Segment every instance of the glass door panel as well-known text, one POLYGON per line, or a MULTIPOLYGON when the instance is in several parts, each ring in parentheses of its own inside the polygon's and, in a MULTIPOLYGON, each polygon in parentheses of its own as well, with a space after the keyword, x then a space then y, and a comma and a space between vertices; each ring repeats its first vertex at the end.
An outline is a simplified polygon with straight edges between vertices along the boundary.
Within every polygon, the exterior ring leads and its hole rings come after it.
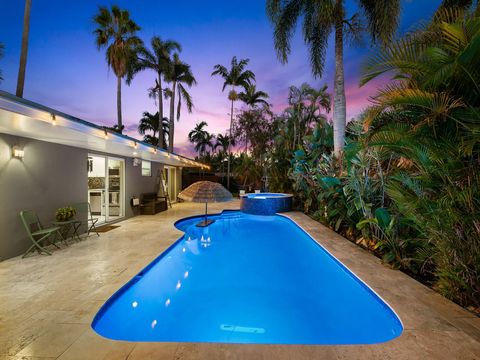
POLYGON ((125 216, 124 191, 124 176, 125 163, 123 159, 114 158, 98 155, 89 154, 87 162, 88 174, 88 201, 90 205, 93 217, 98 219, 98 224, 116 220, 125 216))
POLYGON ((106 220, 106 205, 105 207, 106 199, 105 195, 106 175, 106 160, 104 156, 90 155, 89 154, 87 163, 88 173, 88 201, 90 204, 92 215, 94 218, 98 219, 98 223, 104 223, 106 220))
POLYGON ((107 199, 108 205, 106 209, 106 213, 107 221, 113 221, 124 216, 124 160, 108 157, 108 181, 106 191, 107 195, 108 193, 107 199))

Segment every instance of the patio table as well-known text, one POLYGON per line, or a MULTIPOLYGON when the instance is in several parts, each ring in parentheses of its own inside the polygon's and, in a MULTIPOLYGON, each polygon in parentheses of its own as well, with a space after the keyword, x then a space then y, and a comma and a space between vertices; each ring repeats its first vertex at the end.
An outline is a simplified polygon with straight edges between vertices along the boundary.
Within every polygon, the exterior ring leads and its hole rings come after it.
POLYGON ((55 227, 56 226, 60 227, 60 232, 64 239, 67 239, 69 234, 71 230, 73 230, 72 237, 72 238, 76 237, 79 241, 80 240, 79 233, 78 235, 78 230, 81 224, 81 222, 77 220, 73 219, 72 220, 64 221, 55 221, 52 223, 55 227))

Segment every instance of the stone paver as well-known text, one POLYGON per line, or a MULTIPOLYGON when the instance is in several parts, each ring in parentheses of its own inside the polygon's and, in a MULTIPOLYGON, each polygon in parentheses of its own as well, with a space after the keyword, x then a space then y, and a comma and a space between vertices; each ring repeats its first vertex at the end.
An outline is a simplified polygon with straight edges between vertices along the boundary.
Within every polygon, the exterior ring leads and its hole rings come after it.
MULTIPOLYGON (((117 342, 99 337, 90 327, 92 318, 105 300, 183 234, 172 226, 174 221, 184 217, 203 213, 203 204, 182 203, 165 212, 152 216, 140 216, 121 222, 119 227, 98 237, 94 235, 55 252, 52 256, 33 256, 27 259, 15 258, 0 263, 0 360, 93 359, 173 359, 177 360, 198 359, 293 359, 297 360, 310 359, 480 359, 480 319, 404 274, 386 267, 375 257, 301 213, 293 212, 287 215, 329 251, 353 271, 393 307, 404 323, 405 331, 399 338, 384 344, 361 346, 240 345, 236 344, 150 343, 117 342)), ((238 207, 238 201, 226 204, 215 204, 208 207, 212 211, 238 207)))

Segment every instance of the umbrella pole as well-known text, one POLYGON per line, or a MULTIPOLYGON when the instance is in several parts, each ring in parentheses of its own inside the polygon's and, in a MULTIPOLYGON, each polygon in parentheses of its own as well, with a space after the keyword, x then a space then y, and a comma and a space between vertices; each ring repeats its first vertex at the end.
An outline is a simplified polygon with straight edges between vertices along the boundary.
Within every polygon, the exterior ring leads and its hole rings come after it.
POLYGON ((197 227, 205 227, 215 222, 215 220, 208 220, 208 216, 207 218, 208 212, 208 202, 205 202, 205 211, 204 220, 196 224, 197 227))

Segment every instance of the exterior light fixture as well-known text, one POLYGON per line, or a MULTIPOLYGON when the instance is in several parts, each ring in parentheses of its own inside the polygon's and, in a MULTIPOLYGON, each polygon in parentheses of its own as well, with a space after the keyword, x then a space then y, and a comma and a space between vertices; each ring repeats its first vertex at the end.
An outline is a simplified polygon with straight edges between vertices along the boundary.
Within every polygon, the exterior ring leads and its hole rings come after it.
POLYGON ((153 150, 154 155, 155 154, 157 154, 157 150, 155 147, 153 150))
POLYGON ((108 138, 108 133, 106 129, 104 129, 104 139, 107 140, 108 138))
POLYGON ((16 145, 12 147, 12 153, 13 157, 17 158, 21 160, 24 158, 24 151, 23 147, 19 146, 20 145, 16 145))
POLYGON ((137 149, 138 147, 138 145, 136 141, 134 141, 134 146, 133 144, 134 149, 137 149))
POLYGON ((56 116, 54 113, 51 113, 52 123, 53 126, 57 125, 56 116))

